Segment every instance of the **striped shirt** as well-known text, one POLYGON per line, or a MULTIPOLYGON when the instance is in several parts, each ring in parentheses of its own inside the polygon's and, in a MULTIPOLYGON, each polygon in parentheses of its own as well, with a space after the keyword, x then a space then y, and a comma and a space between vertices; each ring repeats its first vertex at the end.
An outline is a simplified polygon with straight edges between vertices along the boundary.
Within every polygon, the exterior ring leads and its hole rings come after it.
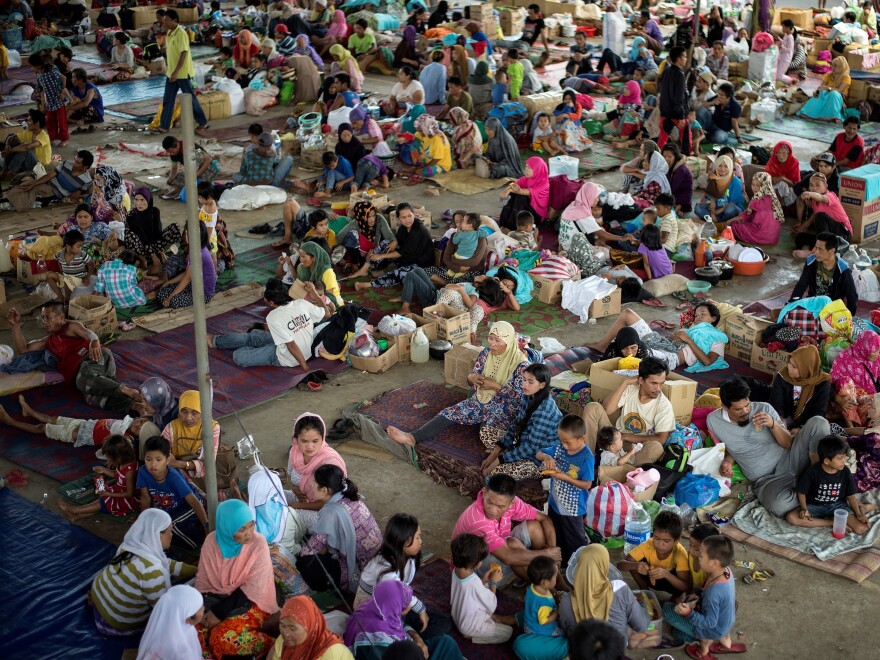
POLYGON ((81 278, 85 278, 88 273, 88 265, 91 260, 91 258, 85 250, 82 250, 68 261, 65 255, 65 248, 56 253, 56 258, 59 262, 63 274, 81 278))
MULTIPOLYGON (((127 561, 107 566, 94 578, 90 592, 91 601, 105 621, 115 629, 125 631, 135 630, 144 626, 150 616, 151 610, 166 590, 164 577, 161 566, 155 565, 152 561, 133 554, 127 561)), ((170 575, 187 580, 196 576, 196 567, 170 560, 170 575)))
POLYGON ((73 175, 73 168, 75 164, 73 160, 66 160, 56 167, 56 175, 48 182, 51 187, 56 198, 62 199, 70 195, 78 190, 86 191, 92 182, 91 176, 87 168, 78 175, 73 175))

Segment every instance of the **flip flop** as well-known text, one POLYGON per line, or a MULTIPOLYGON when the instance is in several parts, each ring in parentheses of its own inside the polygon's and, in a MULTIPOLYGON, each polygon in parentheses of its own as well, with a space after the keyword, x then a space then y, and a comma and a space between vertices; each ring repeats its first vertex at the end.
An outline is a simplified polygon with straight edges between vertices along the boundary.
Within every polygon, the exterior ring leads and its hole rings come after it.
POLYGON ((743 581, 747 584, 759 583, 765 581, 771 577, 775 576, 775 572, 771 569, 766 569, 762 570, 756 570, 750 575, 744 576, 743 581))
POLYGON ((296 386, 297 390, 302 391, 319 391, 323 389, 322 385, 319 384, 312 381, 302 381, 296 386))
POLYGON ((716 656, 712 655, 711 651, 705 654, 701 653, 701 647, 699 643, 696 643, 685 646, 685 651, 688 656, 697 660, 717 660, 716 656))
POLYGON ((323 201, 317 198, 311 197, 306 200, 307 204, 315 208, 321 208, 323 205, 323 201))
POLYGON ((652 307, 661 308, 667 307, 668 306, 657 298, 649 298, 641 301, 644 304, 652 307))
POLYGON ((416 185, 424 181, 425 179, 419 175, 413 174, 408 177, 408 181, 407 186, 411 186, 416 185))
POLYGON ((720 655, 727 654, 739 654, 747 652, 747 644, 740 642, 733 642, 730 648, 725 647, 719 642, 713 642, 710 648, 710 652, 720 655))
POLYGON ((655 330, 671 330, 677 327, 674 323, 662 320, 654 320, 649 323, 649 327, 655 330))

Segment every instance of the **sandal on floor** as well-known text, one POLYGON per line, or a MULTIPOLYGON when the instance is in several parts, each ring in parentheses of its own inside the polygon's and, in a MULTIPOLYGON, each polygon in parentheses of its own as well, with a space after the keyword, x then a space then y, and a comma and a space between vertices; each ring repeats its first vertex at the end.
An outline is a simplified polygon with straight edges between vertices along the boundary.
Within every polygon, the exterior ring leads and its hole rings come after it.
POLYGON ((416 185, 423 182, 425 179, 419 175, 413 174, 408 177, 408 181, 407 186, 411 186, 416 185))
POLYGON ((354 424, 349 420, 342 418, 338 418, 327 433, 328 439, 335 440, 341 440, 350 436, 354 431, 354 424))
POLYGON ((657 298, 649 298, 641 301, 644 304, 652 307, 661 308, 667 307, 667 305, 657 298))
POLYGON ((247 232, 250 234, 260 235, 267 234, 272 230, 271 226, 267 223, 263 223, 252 228, 247 232))
POLYGON ((319 391, 323 389, 322 385, 318 383, 311 381, 304 380, 296 386, 297 390, 302 391, 319 391))
POLYGON ((747 644, 740 642, 733 642, 730 648, 725 647, 719 642, 714 642, 710 647, 710 653, 721 655, 726 654, 739 654, 747 652, 747 644))
POLYGON ((717 660, 716 656, 712 655, 711 651, 705 654, 701 653, 701 647, 699 643, 696 643, 685 646, 685 651, 688 656, 697 660, 717 660))
POLYGON ((323 205, 323 201, 320 199, 311 197, 306 200, 307 204, 315 208, 321 208, 323 205))
POLYGON ((769 578, 775 576, 775 572, 771 569, 766 569, 762 570, 756 570, 750 575, 744 576, 743 581, 747 584, 759 583, 765 581, 769 578))
POLYGON ((649 323, 649 327, 655 330, 670 330, 678 328, 674 323, 662 320, 654 320, 649 323))

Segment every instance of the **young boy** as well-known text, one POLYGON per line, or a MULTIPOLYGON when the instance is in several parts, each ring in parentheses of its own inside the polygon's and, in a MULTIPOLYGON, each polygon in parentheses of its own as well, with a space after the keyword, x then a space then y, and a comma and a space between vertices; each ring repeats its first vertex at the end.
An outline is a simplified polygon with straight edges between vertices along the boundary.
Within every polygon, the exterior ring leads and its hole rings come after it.
POLYGON ((323 238, 327 243, 328 247, 332 250, 337 244, 335 232, 329 228, 329 217, 325 211, 318 209, 309 213, 308 218, 311 229, 305 234, 305 238, 316 237, 323 238))
POLYGON ((492 88, 492 102, 495 107, 500 106, 508 100, 508 78, 507 74, 503 69, 499 69, 496 73, 495 78, 495 83, 492 88))
POLYGON ((507 65, 507 75, 509 82, 509 87, 508 91, 510 100, 514 101, 519 98, 525 76, 525 71, 523 66, 519 61, 520 55, 518 49, 512 48, 506 54, 509 63, 507 65))
POLYGON ((675 608, 676 613, 687 618, 694 628, 694 634, 700 641, 685 648, 687 655, 693 658, 711 658, 715 654, 742 653, 747 651, 746 643, 732 641, 730 633, 735 621, 735 583, 729 567, 733 560, 734 550, 732 540, 720 535, 707 537, 702 543, 700 562, 700 568, 706 575, 703 591, 693 608, 689 603, 679 603, 675 608))
POLYGON ((641 443, 634 443, 628 453, 623 447, 622 433, 615 426, 607 426, 600 429, 597 434, 597 448, 602 450, 600 458, 600 466, 619 466, 631 464, 634 456, 642 447, 641 443))
POLYGON ((336 192, 342 192, 348 190, 354 178, 352 166, 347 159, 332 152, 326 152, 321 156, 324 167, 323 173, 317 181, 314 196, 319 199, 331 197, 336 192))
POLYGON ((469 212, 465 216, 459 229, 451 238, 452 241, 456 248, 454 255, 456 259, 466 260, 470 259, 475 253, 481 233, 479 231, 481 223, 480 214, 469 212))
POLYGON ((160 435, 147 439, 144 445, 144 464, 138 471, 136 486, 139 490, 141 511, 153 507, 164 509, 172 517, 173 537, 195 551, 203 542, 208 522, 206 513, 203 505, 187 481, 177 469, 169 467, 168 463, 171 454, 169 441, 160 435))
POLYGON ((137 255, 129 250, 124 250, 118 258, 106 262, 98 270, 94 291, 97 294, 106 294, 116 308, 129 308, 147 304, 145 292, 138 286, 137 265, 137 255))
POLYGON ((247 133, 248 135, 248 143, 245 148, 245 150, 252 149, 258 145, 260 137, 264 131, 262 125, 258 123, 254 123, 249 125, 247 133))
POLYGON ((521 644, 530 643, 540 644, 540 653, 527 653, 522 649, 518 650, 515 643, 516 657, 566 658, 568 651, 568 641, 558 622, 558 606, 552 591, 557 579, 558 566, 550 557, 541 556, 533 558, 526 569, 530 585, 526 592, 523 616, 524 633, 540 636, 537 640, 522 636, 516 641, 521 644))
POLYGON ((509 233, 508 237, 519 243, 519 249, 531 250, 533 251, 538 250, 539 233, 537 229, 534 225, 534 218, 531 212, 527 211, 519 211, 516 217, 516 223, 517 229, 509 233))
POLYGON ((55 294, 58 300, 65 301, 69 293, 81 285, 88 285, 95 269, 88 252, 84 250, 84 236, 79 230, 71 229, 66 232, 63 237, 63 248, 55 256, 61 267, 61 273, 48 272, 46 280, 55 294))
POLYGON ((655 519, 653 527, 653 537, 649 539, 634 549, 616 566, 622 571, 629 571, 639 588, 667 592, 676 597, 691 589, 687 552, 680 542, 683 524, 681 517, 671 511, 661 511, 655 519))
POLYGON ((559 153, 564 153, 564 148, 560 144, 556 133, 553 128, 550 117, 547 113, 542 112, 537 115, 535 127, 532 136, 532 146, 535 151, 546 151, 553 157, 559 153))
POLYGON ((455 567, 451 588, 451 616, 460 633, 475 644, 499 644, 508 641, 513 633, 513 626, 517 624, 515 617, 495 614, 497 605, 496 590, 498 582, 502 577, 500 565, 494 565, 481 579, 476 572, 488 555, 488 546, 482 537, 466 533, 453 538, 451 545, 453 566, 455 567))
POLYGON ((593 482, 595 462, 594 456, 590 448, 586 446, 586 427, 582 416, 569 414, 562 418, 558 428, 559 443, 536 452, 536 460, 543 462, 544 473, 551 476, 549 503, 549 516, 557 532, 557 543, 562 553, 562 567, 566 566, 571 555, 580 547, 588 544, 583 520, 586 512, 586 501, 593 482))
POLYGON ((675 210, 675 199, 670 193, 660 193, 655 199, 654 205, 657 219, 659 219, 659 227, 661 234, 661 241, 669 256, 674 255, 678 244, 678 219, 675 210))
POLYGON ((704 140, 706 136, 705 132, 696 117, 696 110, 695 105, 691 102, 688 115, 688 120, 691 130, 691 155, 695 157, 699 157, 701 152, 701 144, 704 140))
POLYGON ((871 526, 865 514, 877 508, 872 504, 861 505, 856 498, 856 489, 853 477, 846 463, 848 445, 841 437, 830 435, 819 441, 817 451, 820 460, 808 468, 797 481, 796 490, 799 506, 787 514, 786 521, 794 526, 813 527, 832 527, 835 510, 842 509, 850 511, 847 522, 847 528, 857 534, 865 534, 871 526))
POLYGON ((198 203, 200 204, 199 219, 206 227, 208 231, 208 245, 212 256, 216 272, 217 264, 217 258, 219 246, 216 231, 219 215, 219 209, 216 202, 213 184, 209 182, 200 182, 197 187, 198 203))
POLYGON ((700 566, 700 558, 702 554, 702 542, 707 538, 720 534, 718 529, 713 523, 701 523, 693 528, 690 533, 688 553, 688 565, 691 577, 691 589, 694 591, 702 589, 706 579, 706 574, 700 566))

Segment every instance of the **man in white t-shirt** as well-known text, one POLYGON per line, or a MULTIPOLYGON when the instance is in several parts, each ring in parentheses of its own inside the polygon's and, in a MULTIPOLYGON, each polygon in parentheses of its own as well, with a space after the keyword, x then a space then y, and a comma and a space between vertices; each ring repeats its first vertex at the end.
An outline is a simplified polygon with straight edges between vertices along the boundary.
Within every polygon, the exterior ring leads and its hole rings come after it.
POLYGON ((329 310, 311 282, 304 283, 310 298, 314 303, 304 299, 292 301, 287 292, 287 285, 280 284, 280 280, 269 280, 263 299, 271 309, 266 319, 267 330, 253 329, 245 333, 234 333, 208 336, 208 347, 233 351, 233 361, 241 367, 266 366, 300 367, 308 371, 307 361, 312 355, 312 346, 315 326, 331 315, 329 310))
POLYGON ((632 464, 637 466, 658 461, 663 453, 663 445, 675 427, 675 417, 671 402, 662 392, 668 371, 666 363, 655 357, 648 357, 641 360, 638 377, 625 379, 601 404, 593 402, 587 405, 583 414, 587 429, 587 440, 594 452, 598 429, 612 425, 609 416, 620 409, 620 416, 615 425, 621 432, 624 442, 624 447, 628 452, 634 444, 642 444, 642 448, 633 456, 632 464))

